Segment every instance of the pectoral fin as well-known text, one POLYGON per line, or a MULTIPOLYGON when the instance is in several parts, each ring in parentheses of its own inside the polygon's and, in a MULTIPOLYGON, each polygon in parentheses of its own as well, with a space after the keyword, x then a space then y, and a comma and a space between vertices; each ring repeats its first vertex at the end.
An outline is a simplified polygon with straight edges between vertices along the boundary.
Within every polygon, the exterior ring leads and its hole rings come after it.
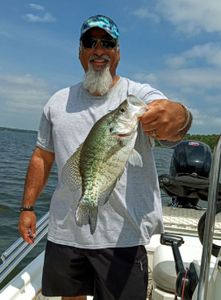
POLYGON ((131 153, 129 157, 128 161, 131 165, 136 166, 143 167, 143 163, 141 155, 134 149, 131 152, 131 153))

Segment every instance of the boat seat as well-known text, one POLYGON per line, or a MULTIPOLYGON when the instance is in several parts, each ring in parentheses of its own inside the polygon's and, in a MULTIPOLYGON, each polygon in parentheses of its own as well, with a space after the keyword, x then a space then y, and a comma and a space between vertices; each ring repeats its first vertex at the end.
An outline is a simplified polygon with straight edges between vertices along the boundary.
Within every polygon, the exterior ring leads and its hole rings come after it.
MULTIPOLYGON (((171 246, 159 245, 156 249, 154 253, 153 260, 153 280, 156 286, 160 289, 170 293, 175 293, 176 285, 176 278, 177 278, 176 274, 174 258, 171 246)), ((201 247, 197 245, 193 250, 193 243, 191 247, 184 244, 179 248, 184 265, 185 268, 187 268, 191 262, 197 261, 197 265, 201 264, 200 263, 202 251, 201 247)), ((197 266, 197 272, 199 269, 197 266)))

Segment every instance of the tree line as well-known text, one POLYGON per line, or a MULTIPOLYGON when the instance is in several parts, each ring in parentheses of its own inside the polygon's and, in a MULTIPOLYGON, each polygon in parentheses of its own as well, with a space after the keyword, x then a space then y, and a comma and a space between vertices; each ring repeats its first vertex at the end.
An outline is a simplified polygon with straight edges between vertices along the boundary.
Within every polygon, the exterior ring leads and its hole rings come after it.
MULTIPOLYGON (((184 140, 188 140, 202 142, 206 144, 213 150, 218 141, 219 135, 213 134, 209 135, 193 134, 186 134, 184 138, 184 140)), ((156 141, 156 146, 162 147, 161 146, 163 145, 159 143, 161 142, 156 141)))
POLYGON ((199 141, 204 143, 210 146, 211 149, 213 150, 218 140, 219 136, 219 135, 214 134, 208 135, 190 134, 186 134, 184 138, 184 140, 188 140, 199 141))

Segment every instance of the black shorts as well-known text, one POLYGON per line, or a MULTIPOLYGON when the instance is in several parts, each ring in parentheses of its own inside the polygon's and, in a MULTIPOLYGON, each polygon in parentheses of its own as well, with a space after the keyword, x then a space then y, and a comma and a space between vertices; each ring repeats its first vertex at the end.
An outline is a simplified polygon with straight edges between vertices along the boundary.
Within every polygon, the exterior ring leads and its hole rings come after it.
POLYGON ((42 293, 46 296, 69 296, 94 295, 94 300, 145 300, 147 296, 148 270, 147 261, 147 254, 144 246, 140 246, 124 248, 86 249, 82 249, 53 243, 48 240, 45 255, 45 259, 43 271, 42 286, 42 293))

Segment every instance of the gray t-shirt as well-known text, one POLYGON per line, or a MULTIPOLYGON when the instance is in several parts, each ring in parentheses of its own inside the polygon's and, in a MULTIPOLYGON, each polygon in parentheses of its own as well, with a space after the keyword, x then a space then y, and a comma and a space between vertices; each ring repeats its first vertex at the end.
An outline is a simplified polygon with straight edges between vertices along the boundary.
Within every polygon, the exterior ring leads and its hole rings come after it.
POLYGON ((142 157, 143 167, 132 166, 128 164, 105 206, 99 206, 96 230, 92 236, 88 225, 78 226, 75 221, 75 211, 80 198, 80 191, 73 193, 62 182, 60 177, 63 166, 68 159, 84 141, 94 123, 109 111, 114 109, 126 99, 127 95, 132 94, 146 102, 156 99, 167 99, 160 91, 153 89, 150 85, 137 83, 126 78, 121 77, 111 90, 104 96, 92 96, 83 88, 82 83, 61 90, 54 94, 45 106, 42 116, 38 135, 37 146, 44 149, 55 153, 55 158, 58 170, 58 183, 51 200, 48 239, 53 242, 83 248, 129 247, 148 243, 152 234, 163 232, 161 199, 153 153, 153 141, 143 133, 140 125, 135 147, 142 157))

